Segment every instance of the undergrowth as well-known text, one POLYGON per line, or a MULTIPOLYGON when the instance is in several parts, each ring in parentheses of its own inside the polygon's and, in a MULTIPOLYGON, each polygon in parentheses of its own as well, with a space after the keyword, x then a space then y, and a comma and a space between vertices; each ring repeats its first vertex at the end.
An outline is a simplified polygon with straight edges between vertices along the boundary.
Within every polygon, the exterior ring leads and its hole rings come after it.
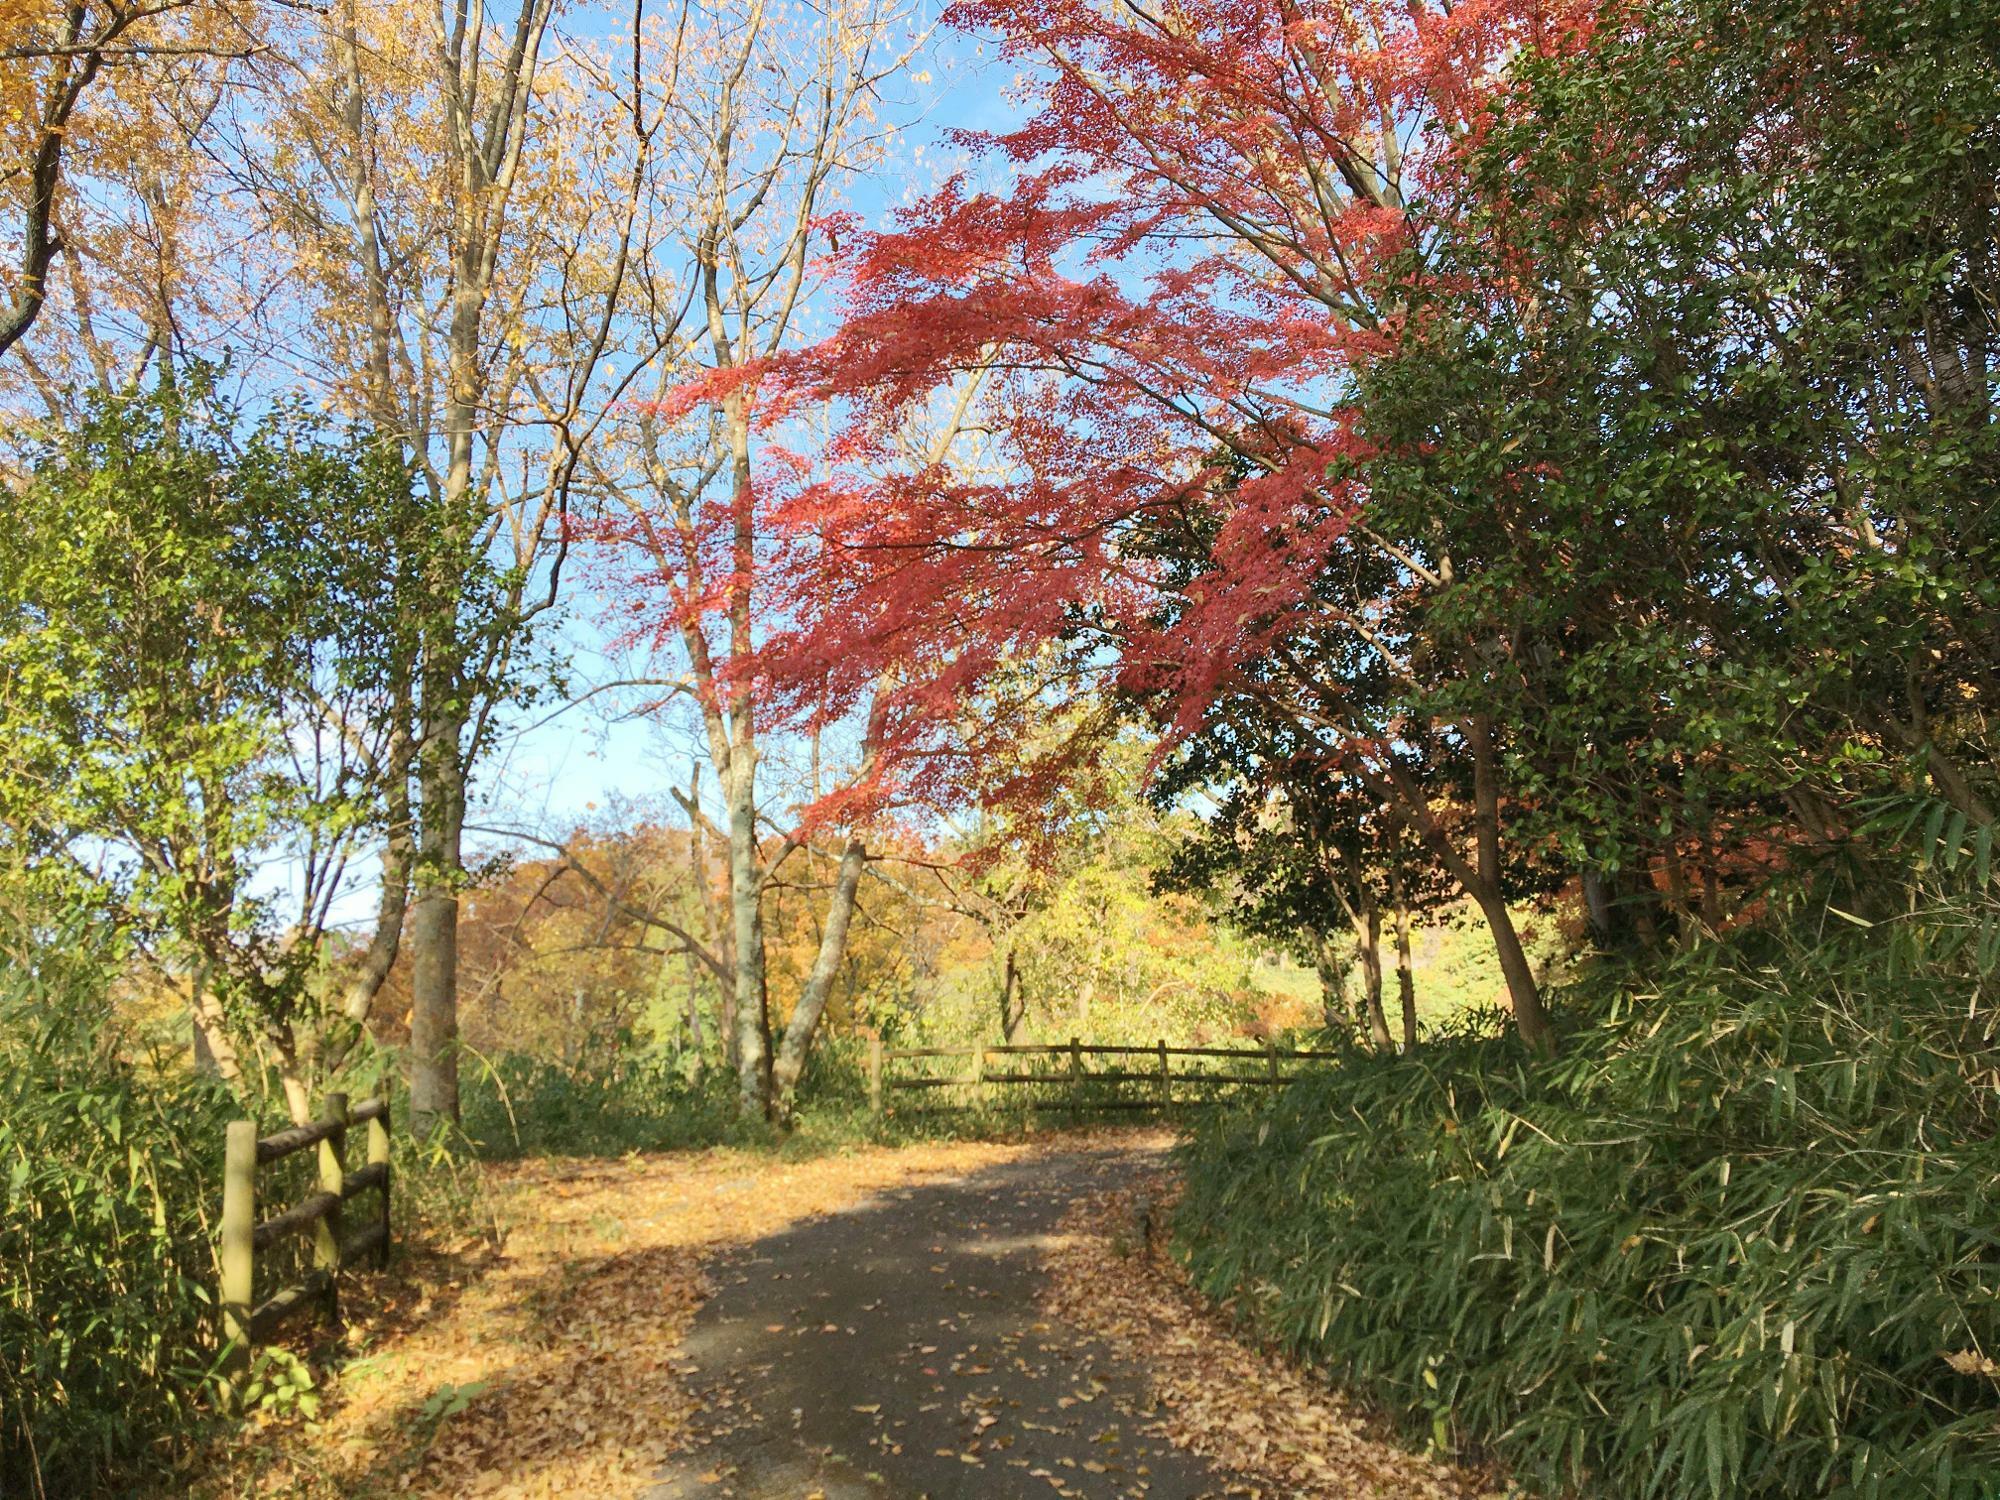
POLYGON ((569 1062, 511 1052, 488 1058, 469 1055, 462 1069, 461 1110, 465 1138, 480 1156, 493 1161, 535 1156, 604 1156, 729 1146, 771 1149, 789 1157, 810 1156, 892 1137, 868 1113, 860 1045, 851 1038, 825 1037, 815 1046, 797 1092, 795 1116, 788 1130, 740 1117, 734 1074, 713 1066, 690 1078, 680 1057, 624 1044, 569 1062))
POLYGON ((733 1092, 717 1074, 691 1084, 667 1058, 622 1052, 569 1065, 516 1052, 462 1064, 461 1108, 464 1133, 483 1157, 500 1160, 539 1155, 610 1155, 715 1143, 724 1138, 733 1119, 733 1092))
POLYGON ((201 1080, 146 1068, 113 1026, 103 973, 85 955, 51 952, 35 972, 0 966, 0 1495, 94 1494, 110 1474, 194 1419, 215 1360, 208 1327, 213 1261, 209 1243, 220 1142, 235 1108, 224 1091, 201 1080))
MULTIPOLYGON (((461 1074, 462 1131, 469 1149, 485 1160, 506 1161, 539 1156, 602 1156, 729 1147, 768 1151, 783 1159, 803 1160, 870 1146, 946 1141, 1015 1141, 1067 1130, 1100 1128, 1109 1120, 1136 1124, 1181 1117, 1181 1111, 1070 1109, 1073 1092, 1067 1085, 1037 1093, 1013 1088, 944 1108, 902 1104, 878 1119, 869 1105, 864 1044, 856 1036, 828 1035, 816 1042, 798 1090, 793 1117, 785 1128, 740 1117, 734 1074, 712 1066, 691 1079, 680 1057, 622 1045, 569 1063, 518 1053, 485 1057, 468 1052, 461 1074)), ((1130 1092, 1110 1084, 1086 1091, 1086 1103, 1130 1102, 1130 1092)))
POLYGON ((1695 948, 1635 995, 1629 975, 1597 974, 1568 994, 1562 1055, 1536 1062, 1507 1036, 1469 1024, 1406 1059, 1355 1057, 1263 1104, 1204 1121, 1184 1150, 1188 1187, 1178 1212, 1179 1245, 1199 1286, 1446 1449, 1491 1453, 1545 1494, 1629 1497, 1963 1497, 2000 1495, 2000 1425, 1994 1420, 2000 1352, 2000 1262, 1993 1205, 2000 1182, 1992 996, 1994 904, 1935 898, 1868 929, 1824 907, 1804 906, 1754 933, 1695 948))
MULTIPOLYGON (((39 945, 32 965, 0 958, 0 1497, 122 1494, 172 1467, 224 1409, 214 1311, 216 1233, 225 1128, 245 1107, 222 1083, 197 1075, 184 1056, 122 1021, 113 997, 115 962, 85 942, 59 937, 39 945)), ((399 1129, 394 1144, 398 1243, 460 1241, 496 1232, 492 1208, 475 1161, 445 1135, 421 1144, 399 1129)), ((245 1400, 292 1391, 304 1366, 276 1348, 263 1357, 245 1400)), ((271 1169, 274 1192, 298 1185, 271 1169)), ((274 1253, 265 1279, 282 1274, 283 1257, 274 1253)))

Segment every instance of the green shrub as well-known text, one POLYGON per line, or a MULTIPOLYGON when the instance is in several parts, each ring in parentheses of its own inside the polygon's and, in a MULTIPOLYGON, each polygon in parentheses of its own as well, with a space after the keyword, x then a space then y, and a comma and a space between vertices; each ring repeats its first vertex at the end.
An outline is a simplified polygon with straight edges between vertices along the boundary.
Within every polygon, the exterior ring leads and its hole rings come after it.
POLYGON ((842 1112, 866 1105, 868 1094, 866 1043, 858 1036, 823 1033, 813 1044, 797 1088, 797 1108, 804 1114, 842 1112))
POLYGON ((0 1494, 98 1494, 191 1419, 214 1357, 207 1326, 213 1269, 207 1212, 218 1176, 225 1122, 237 1112, 225 1092, 193 1078, 135 1066, 111 1026, 106 977, 92 965, 51 952, 32 971, 0 965, 0 1494))
MULTIPOLYGON (((116 1493, 174 1459, 217 1406, 213 1247, 226 1125, 245 1110, 223 1085, 194 1076, 181 1059, 162 1059, 114 1020, 110 964, 61 939, 46 943, 28 968, 0 958, 0 1496, 116 1493)), ((492 1210, 474 1162, 445 1134, 425 1144, 397 1130, 395 1175, 399 1242, 493 1233, 492 1210)), ((260 1353, 262 1389, 279 1391, 306 1367, 281 1349, 260 1353)), ((282 1197, 302 1188, 304 1157, 266 1171, 259 1189, 282 1197)), ((302 1240, 260 1258, 260 1295, 283 1281, 302 1240)))
POLYGON ((655 1053, 621 1051, 573 1065, 507 1052, 467 1070, 460 1102, 464 1132, 484 1157, 500 1159, 542 1155, 606 1155, 705 1146, 730 1138, 735 1118, 733 1081, 713 1072, 700 1083, 689 1083, 674 1060, 655 1053))
POLYGON ((1992 1359, 2000 1356, 1995 1053, 1975 955, 1990 959, 1996 914, 1935 906, 1865 932, 1825 910, 1684 957, 1636 999, 1603 975, 1570 996, 1569 1034, 1559 1061, 1532 1063, 1510 1038, 1466 1028, 1405 1061, 1362 1055, 1263 1104, 1209 1120, 1184 1150, 1189 1185, 1178 1216, 1182 1251, 1198 1284, 1445 1447, 1488 1450, 1544 1491, 1620 1497, 1989 1497, 2000 1493, 2000 1439, 1992 1359))
POLYGON ((614 1155, 626 1152, 700 1149, 720 1145, 783 1145, 794 1155, 845 1146, 873 1133, 868 1113, 865 1050, 858 1038, 827 1035, 815 1042, 797 1090, 793 1131, 746 1125, 739 1118, 735 1078, 726 1069, 711 1067, 691 1082, 678 1055, 645 1049, 617 1048, 568 1064, 514 1052, 479 1059, 465 1070, 461 1101, 464 1134, 483 1157, 499 1160, 542 1155, 614 1155))

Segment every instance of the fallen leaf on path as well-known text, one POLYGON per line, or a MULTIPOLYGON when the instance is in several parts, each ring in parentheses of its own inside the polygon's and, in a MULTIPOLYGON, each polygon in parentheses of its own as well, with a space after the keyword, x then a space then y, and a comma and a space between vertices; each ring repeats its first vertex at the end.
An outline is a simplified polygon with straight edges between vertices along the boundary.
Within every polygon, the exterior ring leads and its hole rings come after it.
MULTIPOLYGON (((1380 1494, 1416 1500, 1471 1500, 1500 1488, 1491 1476, 1442 1464, 1396 1444, 1312 1373, 1248 1343, 1197 1295, 1171 1258, 1131 1247, 1142 1204, 1151 1205, 1147 1218, 1157 1223, 1177 1191, 1171 1174, 1162 1174, 1134 1188, 1084 1199, 1070 1209, 1044 1251, 1049 1280, 1043 1302, 1056 1319, 1105 1342, 1144 1371, 1151 1395, 1165 1408, 1164 1436, 1273 1494, 1318 1500, 1380 1494)), ((1088 1403, 1098 1392, 1078 1389, 1075 1400, 1088 1403)))
POLYGON ((204 1500, 276 1494, 319 1500, 394 1493, 443 1500, 466 1496, 559 1500, 640 1495, 651 1486, 698 1413, 678 1346, 711 1285, 705 1263, 722 1249, 750 1243, 797 1220, 844 1209, 885 1188, 956 1175, 1017 1158, 1030 1146, 944 1142, 791 1162, 737 1150, 596 1159, 548 1159, 493 1168, 486 1173, 508 1228, 504 1251, 477 1264, 413 1255, 380 1276, 360 1279, 343 1300, 365 1320, 372 1299, 401 1309, 370 1328, 372 1356, 325 1380, 325 1403, 314 1429, 278 1424, 207 1454, 205 1468, 175 1493, 204 1500))

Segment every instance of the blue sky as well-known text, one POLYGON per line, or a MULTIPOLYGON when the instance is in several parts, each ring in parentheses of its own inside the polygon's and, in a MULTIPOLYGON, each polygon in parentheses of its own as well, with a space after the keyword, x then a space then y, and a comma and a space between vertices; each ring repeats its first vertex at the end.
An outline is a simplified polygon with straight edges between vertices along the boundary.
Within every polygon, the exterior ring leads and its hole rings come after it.
MULTIPOLYGON (((493 750, 477 784, 482 809, 473 821, 489 826, 530 828, 553 835, 592 821, 629 821, 636 812, 668 815, 671 787, 685 788, 696 741, 686 716, 634 717, 630 695, 602 694, 566 709, 552 703, 521 714, 493 750)), ((981 178, 995 170, 992 163, 974 165, 948 135, 953 129, 1002 130, 1020 118, 1007 96, 1011 68, 995 61, 991 47, 961 33, 937 30, 902 85, 905 96, 883 110, 898 130, 883 170, 849 184, 843 197, 870 228, 888 227, 895 213, 954 171, 970 168, 981 178)), ((569 608, 556 653, 568 659, 574 691, 630 675, 637 662, 612 651, 586 563, 570 573, 569 608)), ((823 288, 805 322, 824 326, 834 313, 837 289, 823 288)), ((490 847, 502 842, 488 835, 480 840, 490 847)))

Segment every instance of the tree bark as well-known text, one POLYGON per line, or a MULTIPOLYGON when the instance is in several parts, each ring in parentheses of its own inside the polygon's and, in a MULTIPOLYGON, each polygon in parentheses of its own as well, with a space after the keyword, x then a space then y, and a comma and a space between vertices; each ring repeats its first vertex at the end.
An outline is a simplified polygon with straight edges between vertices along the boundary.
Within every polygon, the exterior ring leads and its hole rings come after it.
POLYGON ((222 1006, 214 994, 206 989, 205 976, 197 976, 191 1003, 191 1016, 196 1043, 197 1067, 219 1078, 241 1099, 244 1094, 244 1080, 238 1052, 227 1032, 222 1006))
POLYGON ((286 1104, 288 1117, 293 1125, 309 1124, 313 1119, 310 1095, 295 1036, 290 1025, 279 1022, 268 1026, 267 1035, 278 1055, 277 1069, 281 1092, 286 1104))
POLYGON ((1372 894, 1364 886, 1356 912, 1354 927, 1363 971, 1365 1014, 1371 1043, 1379 1052, 1393 1051, 1393 1041, 1387 1024, 1383 1002, 1383 969, 1380 950, 1381 911, 1372 894))
POLYGON ((387 760, 389 769, 385 781, 387 832, 382 860, 382 882, 374 931, 359 964, 342 989, 341 1014, 357 1028, 365 1027, 374 1002, 393 967, 400 948, 409 903, 410 885, 415 857, 415 835, 409 786, 408 737, 400 728, 395 732, 387 760))
POLYGON ((739 1113, 745 1120, 768 1118, 770 1102, 770 1056, 765 987, 765 958, 761 903, 761 873, 755 821, 755 746, 739 742, 731 751, 727 788, 731 917, 734 940, 734 1001, 739 1113))
POLYGON ((851 837, 843 853, 815 961, 791 1015, 773 1064, 772 1093, 773 1109, 778 1118, 789 1122, 796 1088, 802 1074, 814 1036, 845 955, 848 932, 867 855, 861 839, 851 837))
POLYGON ((1539 1002, 1539 991, 1532 967, 1504 901, 1496 892, 1474 892, 1474 898, 1487 922, 1503 977, 1508 988, 1517 1029, 1524 1041, 1537 1051, 1550 1052, 1554 1051, 1553 1036, 1539 1002), (1534 996, 1532 1006, 1523 1007, 1522 996, 1534 996))
MULTIPOLYGON (((541 45, 552 9, 546 0, 523 0, 495 67, 482 69, 484 40, 477 27, 459 27, 437 59, 440 102, 451 140, 451 163, 455 176, 442 418, 443 473, 437 487, 451 540, 476 550, 488 504, 475 475, 475 450, 494 419, 485 320, 525 140, 541 45)), ((420 879, 408 937, 412 945, 411 1106, 413 1128, 422 1135, 459 1118, 457 937, 468 766, 480 746, 482 713, 492 708, 494 679, 505 672, 505 634, 519 627, 510 605, 469 639, 459 612, 465 585, 448 548, 432 572, 423 637, 419 826, 420 879)))
POLYGON ((1403 1038, 1402 1049, 1406 1055, 1417 1051, 1418 1031, 1411 943, 1411 917, 1403 871, 1399 860, 1391 864, 1392 918, 1397 957, 1397 974, 1403 1038))
POLYGON ((1541 1003, 1539 986, 1507 909, 1501 875, 1500 822, 1497 763, 1490 722, 1482 715, 1462 727, 1472 752, 1474 772, 1474 852, 1471 860, 1433 816, 1428 797, 1403 768, 1392 762, 1381 772, 1363 773, 1379 796, 1396 807, 1429 846, 1462 890, 1474 900, 1486 921, 1507 986, 1517 1032, 1537 1052, 1554 1052, 1554 1036, 1541 1003))
POLYGON ((1605 953, 1619 952, 1622 947, 1618 916, 1612 905, 1608 881, 1598 869, 1588 868, 1580 873, 1580 883, 1589 928, 1595 945, 1605 953))
POLYGON ((1340 952, 1339 945, 1321 934, 1314 941, 1314 966, 1322 986, 1322 1012, 1324 1025, 1328 1031, 1339 1031, 1346 1023, 1349 1007, 1346 984, 1352 963, 1340 952))
POLYGON ((458 725, 447 719, 429 727, 420 761, 420 879, 410 921, 412 1005, 410 1049, 410 1103, 413 1130, 424 1139, 441 1123, 456 1125, 459 1118, 457 980, 457 935, 465 794, 458 725))
POLYGON ((1002 986, 999 998, 1000 1017, 1003 1043, 1013 1045, 1025 1012, 1025 1004, 1016 1007, 1021 988, 1016 945, 1010 942, 1005 955, 1002 986))
MULTIPOLYGON (((692 763, 689 788, 684 804, 689 820, 689 871, 699 916, 701 938, 711 951, 721 954, 732 976, 735 972, 733 928, 719 908, 709 874, 706 825, 700 809, 701 763, 697 760, 692 763)), ((740 1063, 735 1025, 737 1012, 734 982, 717 984, 717 1027, 726 1066, 733 1076, 738 1074, 740 1063)), ((721 743, 719 726, 711 725, 712 746, 721 743)), ((691 1014, 696 1003, 691 989, 690 1000, 691 1014)))
POLYGON ((1473 898, 1486 918, 1508 991, 1518 1033, 1533 1050, 1546 1053, 1554 1051, 1554 1036, 1541 1001, 1540 988, 1507 907, 1503 891, 1497 754, 1490 719, 1481 714, 1470 725, 1475 787, 1474 809, 1476 864, 1473 898))
POLYGON ((698 962, 691 949, 683 952, 684 966, 684 981, 686 988, 685 1019, 688 1027, 690 1044, 694 1057, 694 1077, 698 1081, 704 1073, 706 1042, 700 1014, 699 995, 700 971, 698 962))

